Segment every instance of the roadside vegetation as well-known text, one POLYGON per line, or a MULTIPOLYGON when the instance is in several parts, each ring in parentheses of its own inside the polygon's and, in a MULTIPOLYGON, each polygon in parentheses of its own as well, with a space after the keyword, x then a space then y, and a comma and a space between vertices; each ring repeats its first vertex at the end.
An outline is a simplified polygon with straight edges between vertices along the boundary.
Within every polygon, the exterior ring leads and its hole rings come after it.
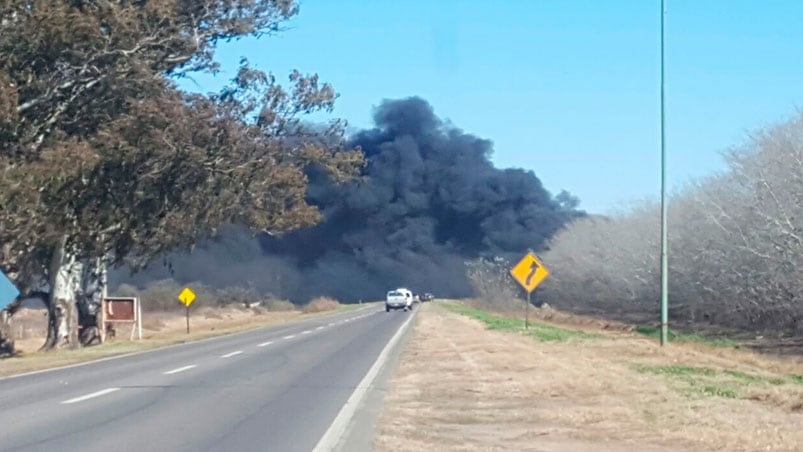
MULTIPOLYGON (((745 142, 722 153, 727 169, 721 173, 689 184, 672 196, 669 205, 670 317, 676 327, 692 331, 712 327, 752 333, 769 337, 783 336, 803 339, 803 113, 797 112, 787 121, 750 134, 745 142)), ((655 202, 646 202, 615 214, 578 219, 553 237, 542 257, 553 276, 544 283, 541 294, 549 303, 569 310, 613 318, 638 320, 658 318, 659 297, 660 208, 655 202)))
POLYGON ((300 307, 301 311, 305 313, 312 313, 321 312, 338 309, 340 307, 340 303, 336 300, 332 298, 328 297, 318 297, 305 304, 300 307))
POLYGON ((184 307, 177 299, 177 294, 185 287, 190 287, 197 296, 197 306, 214 307, 239 306, 246 308, 258 308, 270 311, 282 311, 298 309, 292 302, 267 294, 262 294, 252 288, 237 286, 228 287, 220 289, 209 286, 200 282, 194 282, 182 285, 171 279, 165 279, 151 282, 141 289, 131 285, 123 284, 116 288, 113 293, 117 296, 135 296, 140 298, 145 311, 183 311, 184 307))
MULTIPOLYGON (((688 333, 678 332, 669 328, 668 335, 669 340, 673 342, 695 342, 720 347, 740 348, 743 346, 738 342, 726 337, 712 337, 696 333, 688 333)), ((658 327, 642 325, 635 326, 635 331, 644 335, 658 340, 662 330, 658 327)))
MULTIPOLYGON (((708 367, 699 367, 684 365, 642 365, 633 366, 635 370, 640 373, 662 376, 672 389, 684 395, 691 397, 714 397, 751 399, 757 397, 766 397, 775 391, 783 393, 785 389, 790 389, 794 393, 799 385, 794 375, 765 375, 737 370, 725 370, 708 367)), ((792 411, 803 410, 803 400, 796 400, 792 397, 789 401, 792 411)))
POLYGON ((551 326, 561 331, 581 331, 594 339, 534 340, 521 333, 522 314, 493 314, 479 307, 456 302, 439 302, 423 305, 408 346, 401 356, 398 370, 389 384, 375 442, 376 451, 453 450, 475 451, 494 450, 606 451, 637 450, 660 452, 685 450, 780 451, 797 450, 803 441, 803 363, 798 358, 759 354, 744 348, 724 347, 704 341, 674 341, 666 348, 633 328, 550 309, 558 323, 538 318, 537 324, 551 326))
MULTIPOLYGON (((727 347, 749 346, 766 351, 789 354, 803 354, 803 158, 803 113, 798 112, 787 121, 750 134, 745 142, 722 153, 727 169, 723 172, 689 184, 670 197, 669 214, 670 340, 682 342, 700 342, 727 347)), ((629 324, 642 334, 657 338, 660 303, 659 233, 660 207, 654 202, 644 202, 614 214, 581 216, 560 230, 539 254, 552 275, 534 293, 534 305, 548 304, 561 310, 629 324)), ((483 257, 466 263, 466 274, 477 299, 487 308, 500 313, 521 309, 522 292, 507 273, 517 256, 483 257)))
POLYGON ((530 320, 525 328, 525 321, 523 318, 492 314, 487 311, 468 306, 455 302, 451 302, 444 305, 451 311, 477 319, 485 323, 490 330, 503 331, 511 332, 535 338, 541 341, 565 341, 573 339, 595 339, 599 335, 586 333, 581 331, 568 329, 535 320, 530 320))

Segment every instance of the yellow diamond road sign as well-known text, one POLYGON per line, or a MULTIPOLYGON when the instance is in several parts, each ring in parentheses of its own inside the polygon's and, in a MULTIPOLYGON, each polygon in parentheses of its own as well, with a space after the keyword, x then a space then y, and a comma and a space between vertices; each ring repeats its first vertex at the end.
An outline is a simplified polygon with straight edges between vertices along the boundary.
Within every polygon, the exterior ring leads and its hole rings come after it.
POLYGON ((529 293, 531 292, 549 276, 549 271, 538 259, 534 253, 528 252, 510 271, 512 277, 529 293))
POLYGON ((178 296, 178 298, 185 306, 190 306, 196 298, 195 294, 189 287, 185 287, 178 296))

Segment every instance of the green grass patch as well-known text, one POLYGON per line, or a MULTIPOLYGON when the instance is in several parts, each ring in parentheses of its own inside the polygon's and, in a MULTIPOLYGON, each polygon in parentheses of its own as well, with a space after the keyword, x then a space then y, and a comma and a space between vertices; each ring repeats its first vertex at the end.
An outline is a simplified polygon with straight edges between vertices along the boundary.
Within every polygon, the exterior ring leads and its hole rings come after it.
POLYGON ((794 375, 793 374, 792 379, 795 383, 803 385, 803 375, 794 375))
POLYGON ((737 398, 738 395, 736 391, 731 389, 723 388, 716 386, 704 386, 701 391, 702 394, 707 396, 716 397, 727 398, 732 399, 737 398))
POLYGON ((724 373, 725 374, 747 382, 762 382, 766 380, 765 378, 756 375, 750 374, 744 372, 731 370, 725 370, 724 373))
POLYGON ((636 366, 636 370, 641 373, 648 373, 675 376, 687 376, 685 375, 697 376, 701 375, 706 376, 712 376, 716 375, 716 370, 710 368, 679 365, 657 366, 640 365, 636 366))
MULTIPOLYGON (((785 384, 789 382, 788 378, 779 377, 766 377, 733 370, 724 370, 724 374, 735 378, 747 384, 754 383, 765 383, 777 386, 785 384)), ((792 377, 792 381, 794 382, 794 377, 792 377)))
POLYGON ((533 337, 541 341, 567 341, 573 339, 591 339, 598 338, 598 335, 586 333, 581 331, 565 329, 549 324, 541 322, 529 322, 529 328, 525 329, 525 322, 521 319, 505 316, 493 314, 483 310, 474 308, 458 303, 450 303, 443 305, 453 312, 468 316, 484 322, 490 330, 505 331, 514 332, 533 337))
POLYGON ((724 370, 720 371, 712 368, 681 365, 649 365, 641 364, 633 367, 637 372, 647 374, 662 375, 668 379, 670 386, 679 392, 688 396, 720 397, 725 398, 738 398, 743 394, 747 394, 746 390, 751 387, 772 385, 778 386, 800 382, 802 376, 763 376, 736 370, 724 370))
MULTIPOLYGON (((713 338, 694 333, 682 333, 671 330, 668 331, 668 337, 669 341, 684 342, 691 342, 702 343, 718 347, 723 347, 739 349, 742 345, 737 342, 726 338, 713 338)), ((636 326, 636 331, 651 338, 660 339, 661 329, 657 327, 642 325, 636 326)))
MULTIPOLYGON (((707 397, 738 398, 740 381, 730 376, 711 368, 680 365, 638 365, 634 367, 637 372, 664 376, 668 380, 671 387, 682 394, 691 397, 707 397)), ((742 376, 749 377, 748 373, 742 376)))

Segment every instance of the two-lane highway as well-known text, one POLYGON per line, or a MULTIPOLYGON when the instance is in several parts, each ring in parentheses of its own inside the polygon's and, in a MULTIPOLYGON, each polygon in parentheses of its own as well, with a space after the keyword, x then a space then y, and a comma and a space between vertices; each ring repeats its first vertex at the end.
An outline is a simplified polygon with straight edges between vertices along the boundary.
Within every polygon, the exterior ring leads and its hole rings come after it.
POLYGON ((344 404, 360 391, 357 387, 369 371, 375 371, 377 362, 389 342, 396 342, 415 312, 383 312, 373 306, 360 310, 261 329, 63 369, 0 379, 0 451, 104 451, 309 451, 318 446, 333 446, 333 423, 343 423, 344 404))

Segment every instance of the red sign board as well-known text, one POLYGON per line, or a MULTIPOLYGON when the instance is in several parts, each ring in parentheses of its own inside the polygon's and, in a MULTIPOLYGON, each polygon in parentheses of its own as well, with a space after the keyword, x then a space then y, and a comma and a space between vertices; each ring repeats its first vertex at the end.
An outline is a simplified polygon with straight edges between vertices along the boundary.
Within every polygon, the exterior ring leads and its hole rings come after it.
POLYGON ((114 321, 119 321, 132 322, 136 321, 136 298, 128 297, 112 297, 103 299, 103 305, 105 321, 109 322, 114 321))

